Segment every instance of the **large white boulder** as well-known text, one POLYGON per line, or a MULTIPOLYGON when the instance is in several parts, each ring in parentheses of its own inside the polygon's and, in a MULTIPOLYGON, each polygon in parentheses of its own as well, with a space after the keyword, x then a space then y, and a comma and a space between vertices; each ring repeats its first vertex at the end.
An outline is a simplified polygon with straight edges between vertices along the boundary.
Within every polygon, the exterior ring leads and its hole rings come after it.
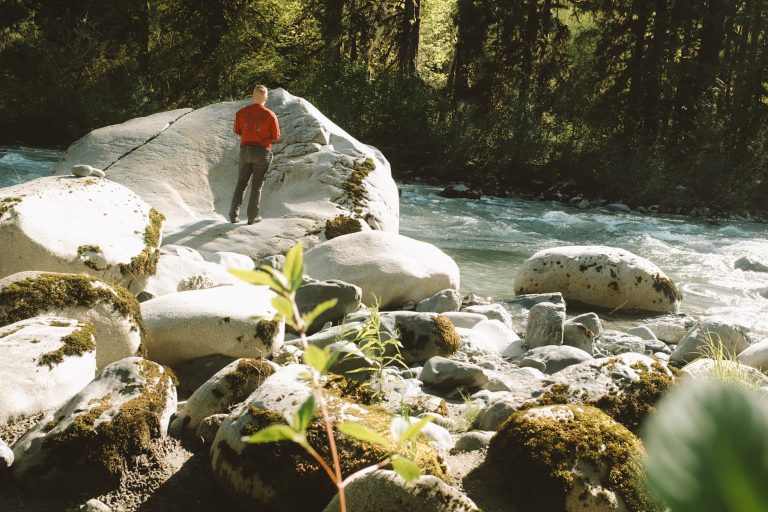
POLYGON ((567 300, 611 310, 619 310, 658 312, 677 312, 682 296, 676 285, 652 262, 622 249, 604 246, 567 246, 548 249, 537 252, 522 264, 515 277, 515 294, 558 292, 567 300))
POLYGON ((199 290, 186 291, 167 295, 142 303, 141 307, 146 329, 146 342, 148 358, 174 367, 201 357, 219 354, 232 357, 268 357, 281 348, 284 337, 284 323, 273 320, 276 312, 270 301, 276 295, 266 287, 239 284, 199 290))
POLYGON ((369 231, 340 236, 324 243, 306 252, 304 260, 307 274, 318 280, 340 279, 358 286, 363 290, 363 302, 370 305, 378 299, 382 308, 398 307, 407 302, 419 302, 445 289, 459 290, 460 280, 459 268, 452 258, 433 245, 393 233, 378 231, 369 231))
POLYGON ((74 164, 89 164, 105 170, 107 178, 127 186, 168 217, 167 235, 179 243, 191 246, 205 253, 224 251, 237 252, 255 258, 286 252, 285 241, 299 239, 308 247, 324 239, 325 222, 341 215, 356 217, 376 229, 397 232, 399 224, 398 193, 387 161, 379 151, 356 140, 332 122, 308 102, 281 89, 270 91, 267 106, 275 112, 281 125, 282 138, 273 148, 274 158, 263 189, 260 214, 266 221, 249 226, 244 223, 234 226, 228 223, 228 211, 236 181, 239 138, 232 133, 232 123, 236 111, 251 101, 236 101, 213 104, 201 109, 166 112, 95 130, 72 145, 55 169, 55 174, 68 174, 74 164))
POLYGON ((149 451, 152 440, 165 436, 170 418, 176 407, 177 397, 171 378, 161 365, 135 356, 109 364, 84 388, 59 409, 47 416, 15 442, 13 448, 15 459, 11 472, 15 479, 38 490, 44 490, 61 494, 88 492, 98 493, 116 488, 128 462, 135 456, 149 451))
POLYGON ((0 380, 3 384, 0 388, 0 425, 4 425, 9 419, 24 416, 31 416, 57 408, 73 396, 93 379, 96 372, 95 344, 92 324, 81 324, 74 320, 58 317, 38 317, 25 320, 0 328, 0 380))
POLYGON ((143 290, 153 297, 157 297, 189 289, 199 289, 222 285, 243 283, 219 264, 201 260, 199 261, 173 254, 163 254, 158 263, 156 274, 149 278, 143 290))
POLYGON ((20 271, 35 270, 58 272, 84 273, 140 291, 148 276, 154 274, 159 254, 163 217, 131 190, 113 181, 91 178, 78 178, 71 176, 58 176, 41 178, 14 186, 0 189, 0 246, 2 250, 0 261, 0 278, 20 271))
POLYGON ((114 361, 136 355, 142 351, 143 327, 139 304, 135 297, 125 289, 84 274, 74 274, 39 272, 22 272, 0 279, 0 326, 39 316, 61 316, 92 324, 96 343, 96 364, 99 369, 114 361))

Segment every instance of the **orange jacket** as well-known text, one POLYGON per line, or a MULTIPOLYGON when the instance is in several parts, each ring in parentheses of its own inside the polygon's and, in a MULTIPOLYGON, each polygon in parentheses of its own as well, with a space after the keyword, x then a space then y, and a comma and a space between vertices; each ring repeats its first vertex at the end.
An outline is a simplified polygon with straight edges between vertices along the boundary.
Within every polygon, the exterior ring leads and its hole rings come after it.
POLYGON ((239 109, 235 117, 233 129, 234 133, 241 136, 241 147, 248 145, 258 145, 271 150, 272 143, 280 139, 280 133, 279 124, 276 115, 270 110, 264 106, 259 104, 253 104, 239 109))

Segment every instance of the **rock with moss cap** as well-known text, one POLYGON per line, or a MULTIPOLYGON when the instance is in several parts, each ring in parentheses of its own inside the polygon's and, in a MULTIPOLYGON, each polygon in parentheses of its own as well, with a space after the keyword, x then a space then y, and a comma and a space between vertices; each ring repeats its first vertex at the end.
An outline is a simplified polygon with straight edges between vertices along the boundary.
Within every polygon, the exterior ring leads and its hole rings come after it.
MULTIPOLYGON (((268 510, 278 512, 300 510, 314 510, 331 500, 336 490, 329 477, 303 448, 292 442, 283 442, 260 444, 247 444, 242 441, 242 436, 254 433, 267 426, 285 422, 284 414, 293 414, 312 392, 302 376, 309 370, 305 365, 290 365, 273 374, 249 397, 248 401, 238 406, 220 427, 212 446, 212 467, 214 480, 218 488, 243 510, 268 510)), ((382 433, 388 432, 391 416, 380 408, 362 404, 371 397, 364 387, 333 375, 326 386, 330 413, 334 421, 355 421, 382 433)), ((343 475, 349 475, 360 469, 379 462, 387 453, 380 448, 337 432, 336 437, 343 475)), ((419 442, 416 448, 416 459, 426 473, 444 477, 442 463, 436 452, 427 443, 419 442)), ((310 424, 307 433, 308 441, 326 460, 330 460, 324 424, 316 417, 310 424)))
POLYGON ((478 425, 485 430, 498 430, 503 421, 519 410, 538 405, 565 404, 592 404, 603 410, 631 430, 637 431, 648 415, 655 409, 655 405, 674 382, 674 375, 664 364, 642 354, 625 353, 611 358, 593 359, 569 366, 551 375, 546 381, 540 382, 538 386, 522 387, 511 392, 493 394, 478 415, 478 425))
POLYGON ((0 327, 0 381, 3 385, 0 389, 0 426, 15 417, 31 416, 58 408, 91 381, 96 373, 95 343, 92 324, 82 324, 74 320, 58 317, 36 317, 0 327))
POLYGON ((284 323, 273 319, 277 313, 271 303, 274 293, 264 286, 237 285, 186 291, 162 296, 145 302, 141 304, 147 335, 147 354, 150 359, 174 367, 201 357, 218 354, 233 357, 269 357, 282 346, 284 335, 284 323))
POLYGON ((652 262, 619 248, 600 246, 568 246, 548 249, 537 252, 520 266, 515 277, 515 294, 560 292, 566 300, 611 310, 642 311, 665 313, 677 311, 683 295, 673 281, 652 262))
POLYGON ((126 465, 132 458, 149 450, 152 442, 165 435, 170 417, 176 407, 176 392, 169 374, 159 364, 134 356, 115 362, 102 369, 95 379, 59 409, 43 418, 40 423, 17 440, 12 447, 16 461, 12 469, 12 475, 17 481, 58 494, 72 494, 84 492, 103 492, 117 488, 126 465))
POLYGON ((171 422, 170 431, 175 434, 185 432, 194 433, 203 419, 209 416, 220 413, 228 412, 231 407, 243 401, 270 375, 274 373, 276 365, 264 360, 242 358, 234 361, 217 372, 190 396, 177 412, 176 418, 171 422))
MULTIPOLYGON (((393 471, 378 470, 352 480, 346 488, 346 505, 348 510, 364 510, 368 512, 430 512, 480 512, 476 505, 456 488, 450 486, 434 476, 424 475, 408 483, 393 471)), ((340 508, 339 498, 337 494, 322 512, 338 512, 340 508)))
POLYGON ((267 105, 277 115, 281 128, 281 140, 273 146, 274 158, 264 185, 260 209, 264 221, 251 225, 230 225, 227 216, 237 177, 232 171, 238 159, 238 141, 232 134, 232 121, 237 110, 253 102, 249 99, 216 103, 194 110, 178 110, 160 113, 95 130, 74 143, 54 170, 55 174, 68 174, 72 165, 84 163, 105 169, 109 179, 126 186, 168 217, 166 236, 188 239, 202 254, 228 250, 257 258, 285 252, 299 239, 307 248, 322 241, 326 222, 340 215, 354 217, 375 229, 397 232, 399 223, 399 205, 397 187, 391 175, 390 165, 380 151, 355 139, 335 124, 308 102, 281 89, 270 90, 267 105))
POLYGON ((0 261, 0 278, 25 270, 83 273, 124 286, 137 293, 142 289, 148 277, 155 273, 159 252, 163 216, 128 188, 109 180, 77 179, 70 177, 46 177, 3 189, 0 193, 0 203, 5 196, 20 198, 0 218, 0 245, 3 249, 3 257, 0 261), (66 211, 66 215, 51 213, 66 211))
POLYGON ((437 356, 449 357, 459 350, 461 339, 453 324, 447 317, 433 313, 411 312, 400 312, 389 312, 381 314, 381 326, 390 335, 396 334, 401 344, 401 354, 406 364, 411 365, 422 364, 432 357, 437 356))
POLYGON ((573 512, 587 510, 594 512, 651 512, 664 510, 645 490, 642 466, 643 448, 639 439, 627 429, 596 408, 580 405, 555 405, 530 409, 513 414, 491 441, 485 465, 493 484, 520 510, 535 510, 545 512, 573 512))
POLYGON ((22 272, 0 279, 0 326, 39 316, 56 315, 92 324, 96 345, 96 364, 99 369, 114 361, 142 353, 144 330, 139 304, 135 297, 124 288, 84 274, 70 274, 39 272, 22 272))
POLYGON ((377 299, 383 309, 398 307, 408 302, 419 302, 447 289, 459 290, 459 268, 452 259, 435 246, 394 233, 375 231, 350 234, 327 241, 305 253, 306 273, 318 280, 340 279, 358 286, 363 289, 363 302, 371 306, 377 299))

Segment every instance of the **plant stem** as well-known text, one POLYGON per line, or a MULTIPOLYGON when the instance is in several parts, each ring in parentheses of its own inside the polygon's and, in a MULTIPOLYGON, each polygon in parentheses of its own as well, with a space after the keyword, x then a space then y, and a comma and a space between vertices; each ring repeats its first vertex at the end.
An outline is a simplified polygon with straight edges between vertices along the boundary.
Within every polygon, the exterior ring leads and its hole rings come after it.
MULTIPOLYGON (((312 369, 311 373, 313 382, 317 395, 325 425, 333 464, 333 472, 329 469, 327 464, 314 449, 312 449, 313 455, 321 464, 326 470, 334 483, 338 489, 340 504, 340 512, 347 512, 344 488, 342 484, 342 477, 340 464, 332 423, 320 382, 317 371, 312 369)), ((303 346, 305 350, 309 347, 306 334, 307 327, 304 323, 294 299, 291 296, 291 301, 293 308, 294 322, 298 328, 303 346)))

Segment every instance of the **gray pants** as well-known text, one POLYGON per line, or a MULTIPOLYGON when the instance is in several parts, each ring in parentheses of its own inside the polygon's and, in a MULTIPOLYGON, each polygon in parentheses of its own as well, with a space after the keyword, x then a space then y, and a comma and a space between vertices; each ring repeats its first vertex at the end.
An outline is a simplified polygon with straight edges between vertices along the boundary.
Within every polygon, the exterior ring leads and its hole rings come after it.
POLYGON ((239 219, 239 211, 243 200, 244 192, 250 180, 252 184, 247 208, 247 216, 249 221, 259 216, 259 203, 265 176, 271 164, 273 155, 271 150, 257 145, 249 145, 240 148, 238 168, 239 174, 230 209, 230 219, 234 222, 239 219))

